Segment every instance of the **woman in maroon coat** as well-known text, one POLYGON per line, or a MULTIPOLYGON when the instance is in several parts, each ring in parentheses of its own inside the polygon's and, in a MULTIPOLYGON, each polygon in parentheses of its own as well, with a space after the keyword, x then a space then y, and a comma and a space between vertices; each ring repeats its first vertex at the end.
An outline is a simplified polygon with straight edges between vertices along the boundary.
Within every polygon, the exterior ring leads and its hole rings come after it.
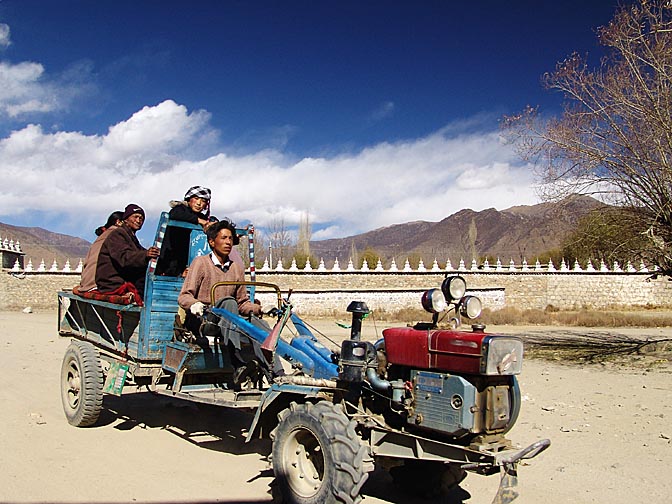
POLYGON ((153 246, 147 249, 141 246, 136 236, 137 231, 142 228, 145 218, 144 210, 136 204, 129 204, 125 209, 121 226, 109 231, 99 251, 95 277, 95 283, 100 293, 121 293, 117 292, 129 283, 133 285, 141 297, 144 295, 144 290, 146 270, 150 259, 158 257, 159 249, 153 246))

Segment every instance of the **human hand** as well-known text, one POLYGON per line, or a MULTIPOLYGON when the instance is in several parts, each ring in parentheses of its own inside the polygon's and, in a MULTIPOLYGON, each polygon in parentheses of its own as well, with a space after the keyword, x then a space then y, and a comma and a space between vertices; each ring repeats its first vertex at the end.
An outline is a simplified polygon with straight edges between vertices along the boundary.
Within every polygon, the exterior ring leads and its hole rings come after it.
POLYGON ((205 306, 203 302, 197 301, 189 307, 190 312, 194 315, 198 316, 202 316, 204 311, 205 306))
POLYGON ((277 316, 278 312, 278 309, 276 304, 270 303, 268 304, 262 305, 261 310, 264 315, 277 316))
POLYGON ((146 254, 148 258, 158 258, 160 254, 160 250, 157 247, 153 246, 148 249, 146 254))

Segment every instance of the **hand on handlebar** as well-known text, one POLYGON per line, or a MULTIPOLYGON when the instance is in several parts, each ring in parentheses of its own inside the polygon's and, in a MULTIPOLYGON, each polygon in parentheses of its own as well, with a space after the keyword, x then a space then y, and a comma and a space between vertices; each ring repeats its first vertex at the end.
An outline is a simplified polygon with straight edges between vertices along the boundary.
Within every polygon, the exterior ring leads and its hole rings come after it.
POLYGON ((190 312, 194 315, 201 316, 203 315, 205 307, 205 304, 199 301, 197 301, 189 307, 190 312))
POLYGON ((276 305, 272 304, 267 304, 269 305, 263 305, 261 309, 261 311, 264 315, 268 315, 272 317, 276 317, 278 315, 279 311, 276 305))

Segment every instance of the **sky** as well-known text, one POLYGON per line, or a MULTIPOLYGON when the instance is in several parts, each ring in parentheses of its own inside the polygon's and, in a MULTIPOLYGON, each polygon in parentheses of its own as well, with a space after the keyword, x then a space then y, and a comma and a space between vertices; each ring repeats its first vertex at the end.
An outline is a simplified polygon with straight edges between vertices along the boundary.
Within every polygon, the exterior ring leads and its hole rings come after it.
POLYGON ((308 215, 314 240, 350 236, 385 226, 418 220, 437 221, 463 209, 505 208, 539 203, 531 170, 501 138, 498 125, 503 116, 537 104, 544 115, 558 114, 563 98, 543 88, 540 77, 575 50, 596 63, 601 55, 595 29, 610 21, 618 0, 490 1, 471 2, 370 0, 242 1, 208 0, 0 0, 0 222, 20 226, 35 226, 93 241, 95 228, 105 222, 109 213, 133 202, 144 207, 148 218, 139 235, 145 247, 151 245, 158 216, 195 184, 212 188, 212 214, 262 229, 281 224, 290 230, 308 215))

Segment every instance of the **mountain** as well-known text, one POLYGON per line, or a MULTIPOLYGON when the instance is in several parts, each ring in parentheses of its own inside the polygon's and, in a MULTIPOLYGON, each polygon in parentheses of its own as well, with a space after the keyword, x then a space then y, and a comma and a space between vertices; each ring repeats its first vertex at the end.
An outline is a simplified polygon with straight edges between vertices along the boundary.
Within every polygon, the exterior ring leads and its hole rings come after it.
POLYGON ((66 260, 70 260, 71 267, 75 268, 79 259, 85 257, 91 244, 83 239, 49 231, 38 227, 22 227, 5 224, 0 222, 0 239, 8 238, 10 240, 19 241, 22 251, 26 254, 24 266, 27 265, 28 259, 32 259, 34 268, 39 267, 39 261, 44 260, 48 269, 55 259, 60 269, 65 265, 66 260))
MULTIPOLYGON (((504 263, 512 259, 519 264, 524 258, 531 262, 539 255, 551 249, 559 248, 567 235, 574 230, 579 219, 591 211, 605 205, 588 196, 574 196, 557 203, 544 203, 532 206, 517 206, 500 211, 491 208, 478 212, 468 209, 462 210, 438 222, 416 221, 384 227, 361 234, 344 238, 310 242, 311 255, 318 258, 324 258, 328 265, 337 257, 342 266, 346 266, 348 260, 370 248, 376 251, 385 262, 393 257, 400 267, 408 257, 421 257, 428 267, 435 258, 442 264, 449 259, 454 263, 462 258, 468 261, 486 256, 499 257, 504 263)), ((35 268, 43 258, 48 269, 55 258, 60 268, 69 258, 72 268, 76 267, 77 261, 85 256, 91 244, 85 240, 35 227, 21 227, 0 223, 0 238, 19 239, 27 260, 32 259, 35 268)))
POLYGON ((310 242, 310 249, 313 256, 330 261, 337 257, 342 266, 353 256, 353 249, 361 254, 368 248, 375 250, 383 260, 394 257, 399 267, 410 256, 422 257, 426 265, 436 258, 439 262, 477 259, 484 256, 499 257, 504 263, 512 259, 518 263, 525 259, 529 261, 546 251, 560 247, 565 237, 574 230, 579 219, 591 211, 605 205, 588 196, 574 196, 557 203, 546 203, 530 206, 518 206, 500 211, 491 208, 478 212, 468 209, 462 210, 438 222, 419 221, 389 226, 351 237, 310 242))

